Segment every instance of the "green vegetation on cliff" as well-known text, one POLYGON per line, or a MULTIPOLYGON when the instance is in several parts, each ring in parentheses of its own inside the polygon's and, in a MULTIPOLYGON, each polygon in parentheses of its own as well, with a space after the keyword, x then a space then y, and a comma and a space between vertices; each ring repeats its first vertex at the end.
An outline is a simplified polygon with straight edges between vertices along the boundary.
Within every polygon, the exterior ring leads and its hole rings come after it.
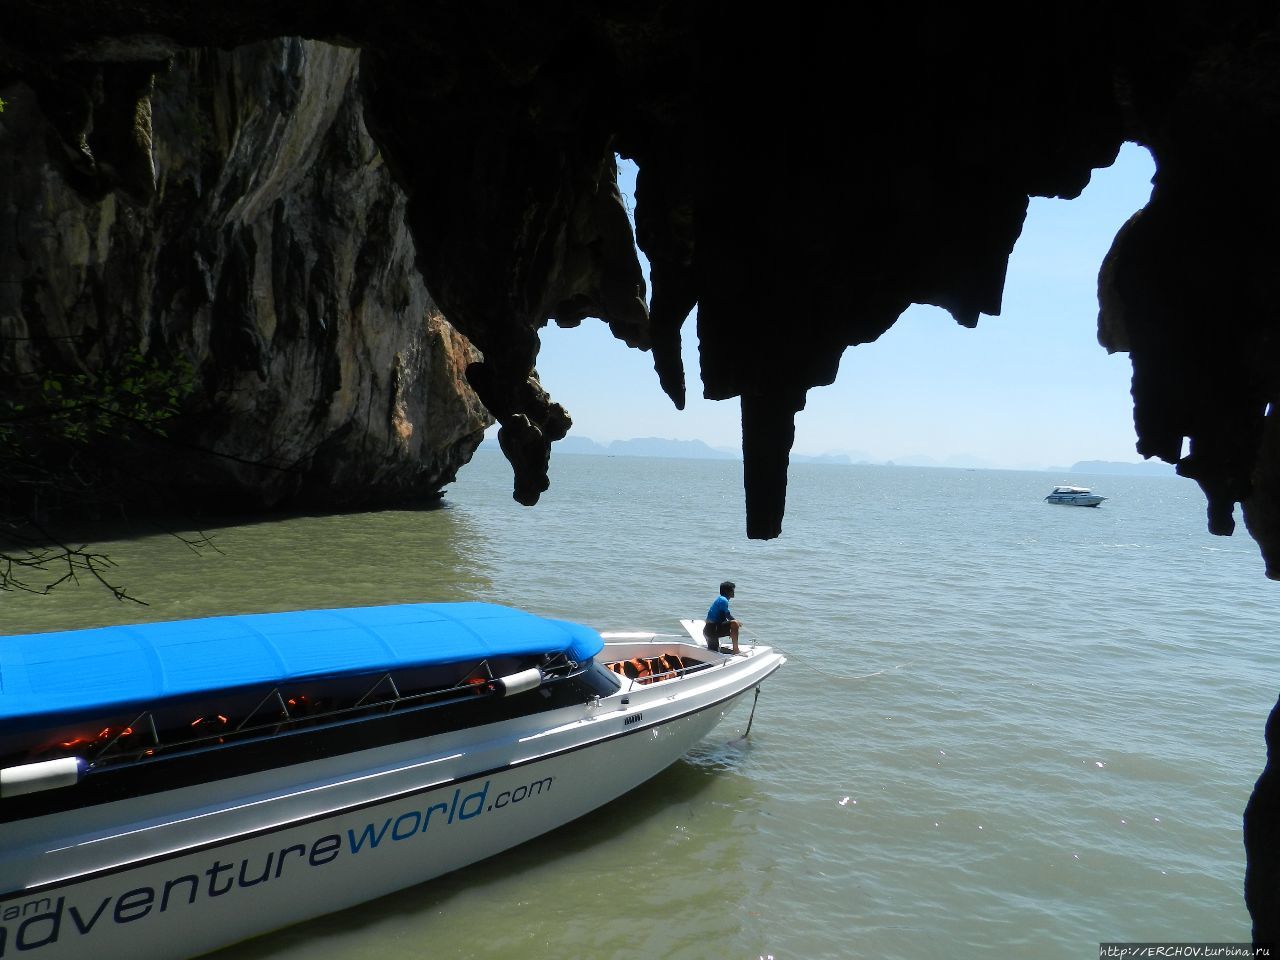
POLYGON ((108 582, 104 574, 112 562, 103 555, 63 542, 46 527, 45 518, 51 514, 101 516, 116 510, 126 490, 146 483, 146 478, 130 472, 127 464, 102 455, 101 443, 166 438, 166 423, 178 415, 181 402, 193 390, 193 369, 182 359, 166 366, 133 350, 110 368, 99 371, 14 378, 0 402, 0 542, 0 590, 46 591, 84 574, 102 583, 121 599, 130 599, 123 589, 108 582))

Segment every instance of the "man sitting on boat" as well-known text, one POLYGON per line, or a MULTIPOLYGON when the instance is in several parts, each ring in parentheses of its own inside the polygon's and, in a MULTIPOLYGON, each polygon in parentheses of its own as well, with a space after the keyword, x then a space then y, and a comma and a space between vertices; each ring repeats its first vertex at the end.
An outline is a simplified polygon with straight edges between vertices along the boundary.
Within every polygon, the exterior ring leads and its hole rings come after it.
POLYGON ((729 608, 729 600, 735 596, 735 584, 731 581, 724 581, 719 588, 719 594, 709 609, 703 631, 704 636, 710 649, 719 652, 719 637, 730 636, 732 643, 732 651, 734 655, 740 655, 739 646, 739 631, 741 624, 733 616, 729 608))

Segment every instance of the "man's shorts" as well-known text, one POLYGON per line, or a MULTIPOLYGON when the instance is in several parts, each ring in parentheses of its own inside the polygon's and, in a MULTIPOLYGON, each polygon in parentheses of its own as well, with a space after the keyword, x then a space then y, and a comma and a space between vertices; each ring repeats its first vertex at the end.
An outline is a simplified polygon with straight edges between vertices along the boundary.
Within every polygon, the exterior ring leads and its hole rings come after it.
POLYGON ((718 639, 716 637, 728 636, 728 622, 727 620, 722 623, 708 623, 703 628, 703 636, 710 640, 718 639))

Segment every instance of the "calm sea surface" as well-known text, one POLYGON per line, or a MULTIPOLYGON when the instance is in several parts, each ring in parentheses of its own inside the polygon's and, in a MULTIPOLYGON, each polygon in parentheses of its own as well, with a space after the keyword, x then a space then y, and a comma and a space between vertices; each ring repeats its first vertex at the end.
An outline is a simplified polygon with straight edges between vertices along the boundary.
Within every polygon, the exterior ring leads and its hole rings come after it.
POLYGON ((740 463, 556 456, 551 490, 533 510, 512 502, 507 464, 486 451, 464 470, 440 509, 301 518, 208 529, 219 552, 194 553, 171 536, 95 541, 119 563, 112 576, 151 606, 122 605, 88 583, 44 598, 0 593, 0 632, 24 632, 153 619, 372 603, 474 599, 498 601, 608 629, 678 630, 677 618, 703 615, 722 578, 738 582, 734 611, 754 639, 780 647, 792 659, 763 689, 749 740, 740 741, 750 702, 744 702, 688 757, 620 802, 499 858, 349 911, 262 938, 224 955, 285 960, 556 957, 810 960, 814 958, 1095 957, 1098 941, 1248 941, 1250 921, 1242 903, 1241 814, 1265 758, 1262 730, 1280 675, 1275 635, 1280 587, 1265 580, 1256 546, 1245 536, 1210 538, 1199 491, 1189 480, 875 467, 793 466, 784 536, 767 544, 744 539, 740 463), (1041 499, 1055 482, 1083 482, 1111 498, 1098 510, 1050 506, 1041 499))

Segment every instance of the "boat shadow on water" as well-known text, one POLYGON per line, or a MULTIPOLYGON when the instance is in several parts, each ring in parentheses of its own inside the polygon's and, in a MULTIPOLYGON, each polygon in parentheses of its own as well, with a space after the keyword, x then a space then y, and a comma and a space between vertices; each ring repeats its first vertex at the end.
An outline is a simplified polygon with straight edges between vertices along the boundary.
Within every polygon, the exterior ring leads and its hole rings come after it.
MULTIPOLYGON (((422 883, 356 906, 268 933, 204 955, 201 960, 265 960, 269 958, 326 955, 327 946, 336 935, 358 939, 387 924, 412 926, 433 921, 459 898, 510 882, 536 884, 539 873, 591 853, 607 857, 610 845, 624 845, 654 830, 672 826, 672 811, 687 811, 692 819, 707 802, 707 792, 727 788, 737 797, 754 792, 748 777, 737 775, 751 746, 744 734, 745 714, 738 728, 728 723, 675 763, 629 793, 581 817, 496 856, 422 883)), ((363 955, 363 948, 352 944, 350 956, 363 955)), ((707 815, 720 816, 720 810, 708 811, 707 815)))

